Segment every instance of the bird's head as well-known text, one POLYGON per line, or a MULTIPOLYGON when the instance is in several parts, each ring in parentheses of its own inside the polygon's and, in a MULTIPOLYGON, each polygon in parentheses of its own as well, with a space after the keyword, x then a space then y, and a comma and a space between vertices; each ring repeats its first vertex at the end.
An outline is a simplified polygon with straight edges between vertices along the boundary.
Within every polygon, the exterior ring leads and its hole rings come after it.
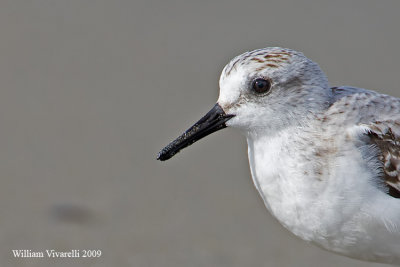
POLYGON ((283 128, 291 125, 298 124, 328 104, 331 93, 329 89, 327 78, 317 64, 307 58, 303 54, 293 50, 275 47, 271 47, 244 53, 234 58, 227 64, 222 72, 219 83, 220 87, 220 95, 216 105, 201 119, 174 141, 162 150, 158 156, 158 160, 166 160, 170 158, 182 149, 211 133, 229 126, 240 129, 247 135, 263 133, 276 132, 283 128))

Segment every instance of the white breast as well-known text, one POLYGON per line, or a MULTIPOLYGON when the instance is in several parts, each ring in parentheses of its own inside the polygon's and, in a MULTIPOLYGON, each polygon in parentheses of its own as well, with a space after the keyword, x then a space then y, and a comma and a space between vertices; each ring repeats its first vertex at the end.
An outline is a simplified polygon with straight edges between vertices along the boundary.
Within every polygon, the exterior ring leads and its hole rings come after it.
POLYGON ((264 137, 259 135, 255 138, 249 136, 247 140, 250 167, 254 183, 263 199, 268 210, 289 230, 304 240, 311 241, 326 249, 349 256, 369 260, 374 260, 396 254, 394 251, 398 251, 399 258, 393 260, 400 260, 400 234, 398 229, 390 231, 388 225, 397 229, 398 222, 393 223, 394 218, 400 219, 400 204, 375 187, 374 182, 373 172, 369 172, 367 164, 359 150, 353 145, 349 144, 345 146, 337 140, 329 144, 329 138, 321 138, 317 140, 325 139, 325 143, 318 144, 311 133, 308 137, 305 129, 288 129, 274 136, 264 137), (385 214, 381 209, 383 201, 389 205, 396 205, 399 211, 397 215, 392 213, 385 214), (381 248, 376 249, 377 241, 381 248), (344 147, 339 150, 337 146, 344 147))

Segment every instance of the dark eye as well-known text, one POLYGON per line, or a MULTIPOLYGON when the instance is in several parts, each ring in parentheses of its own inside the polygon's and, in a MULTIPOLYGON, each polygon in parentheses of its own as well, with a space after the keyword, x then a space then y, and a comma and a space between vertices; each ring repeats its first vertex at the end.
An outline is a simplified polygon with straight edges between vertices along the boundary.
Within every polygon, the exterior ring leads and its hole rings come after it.
POLYGON ((265 93, 269 91, 271 87, 271 85, 270 81, 265 79, 259 78, 258 78, 254 80, 252 84, 252 89, 258 94, 260 94, 265 93))

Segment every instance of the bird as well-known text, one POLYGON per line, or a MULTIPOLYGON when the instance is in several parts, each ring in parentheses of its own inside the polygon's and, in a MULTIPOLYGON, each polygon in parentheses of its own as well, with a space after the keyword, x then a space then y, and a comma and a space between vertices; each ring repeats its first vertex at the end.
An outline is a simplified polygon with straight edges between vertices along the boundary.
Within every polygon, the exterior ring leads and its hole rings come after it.
POLYGON ((216 104, 208 113, 181 135, 158 153, 157 159, 163 161, 168 160, 181 150, 207 135, 227 127, 238 129, 247 139, 249 164, 252 179, 268 211, 288 230, 305 241, 337 254, 365 261, 400 265, 400 99, 370 90, 348 86, 331 87, 326 76, 317 63, 307 58, 303 53, 288 48, 269 47, 246 52, 234 58, 224 67, 219 80, 220 93, 216 104))

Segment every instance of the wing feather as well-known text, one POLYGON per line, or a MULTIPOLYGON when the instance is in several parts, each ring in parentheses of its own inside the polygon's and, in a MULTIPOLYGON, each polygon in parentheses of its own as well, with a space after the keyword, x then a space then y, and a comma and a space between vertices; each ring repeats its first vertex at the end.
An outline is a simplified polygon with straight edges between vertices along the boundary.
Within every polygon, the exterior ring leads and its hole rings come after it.
POLYGON ((371 124, 367 125, 368 130, 367 133, 370 142, 378 147, 380 152, 379 156, 379 160, 382 162, 383 174, 382 178, 384 183, 388 188, 388 194, 396 198, 400 198, 400 121, 396 120, 388 120, 386 121, 377 121, 371 124))

